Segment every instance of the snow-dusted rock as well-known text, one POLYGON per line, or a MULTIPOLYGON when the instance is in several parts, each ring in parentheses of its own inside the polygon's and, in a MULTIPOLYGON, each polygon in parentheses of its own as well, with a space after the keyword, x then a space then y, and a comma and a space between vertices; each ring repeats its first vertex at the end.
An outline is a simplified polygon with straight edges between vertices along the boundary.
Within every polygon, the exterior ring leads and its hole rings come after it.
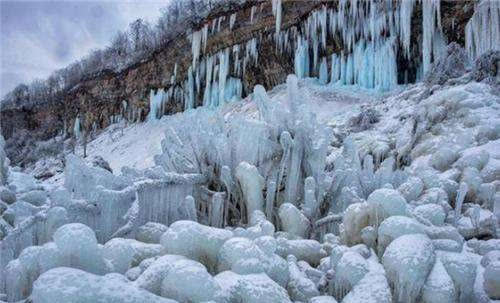
POLYGON ((41 275, 34 284, 32 298, 33 303, 52 303, 56 302, 75 303, 114 302, 141 303, 146 302, 157 303, 175 303, 175 301, 157 296, 146 291, 136 287, 131 283, 127 283, 121 279, 114 278, 113 276, 99 276, 76 269, 61 267, 49 271, 41 275))
POLYGON ((416 302, 424 285, 426 278, 433 266, 435 259, 434 248, 432 242, 427 236, 420 234, 411 234, 409 235, 404 235, 391 242, 385 251, 382 259, 382 263, 387 273, 387 277, 393 291, 393 295, 396 300, 403 302, 416 302))
POLYGON ((229 230, 221 229, 205 226, 193 221, 177 221, 172 224, 162 236, 160 243, 165 248, 165 252, 169 254, 176 254, 181 255, 193 260, 200 262, 210 269, 216 268, 217 262, 217 257, 218 253, 225 241, 232 237, 233 233, 229 230))

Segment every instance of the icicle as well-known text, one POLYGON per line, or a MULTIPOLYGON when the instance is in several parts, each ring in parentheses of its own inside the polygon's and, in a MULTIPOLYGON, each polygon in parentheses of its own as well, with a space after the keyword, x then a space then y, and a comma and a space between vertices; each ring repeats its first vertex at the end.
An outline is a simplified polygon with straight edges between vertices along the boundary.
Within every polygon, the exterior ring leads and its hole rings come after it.
POLYGON ((232 30, 234 26, 236 19, 236 13, 234 13, 230 15, 230 30, 232 30))
POLYGON ((411 23, 411 19, 415 2, 415 0, 406 0, 400 2, 399 16, 400 36, 400 41, 402 42, 403 48, 405 52, 406 57, 409 58, 410 54, 411 23))
POLYGON ((208 24, 205 24, 202 31, 202 40, 203 50, 204 54, 206 52, 206 48, 208 39, 208 24))
POLYGON ((205 106, 209 106, 211 101, 212 81, 213 64, 214 58, 215 57, 211 56, 206 59, 206 81, 203 99, 203 105, 205 106))
POLYGON ((197 32, 193 32, 191 36, 192 44, 192 56, 193 60, 192 61, 192 65, 193 69, 196 69, 196 66, 198 58, 200 54, 201 45, 202 37, 202 31, 195 31, 197 32))
POLYGON ((432 54, 434 37, 436 33, 436 23, 438 26, 439 32, 441 32, 440 15, 440 4, 439 0, 422 0, 423 28, 422 54, 423 66, 423 74, 427 73, 431 67, 432 54))
POLYGON ((186 102, 185 100, 185 107, 184 109, 186 110, 194 108, 195 95, 194 88, 194 83, 192 67, 191 65, 188 70, 188 80, 186 86, 187 84, 187 96, 188 98, 186 102))
POLYGON ((282 15, 282 0, 272 0, 272 10, 274 17, 275 15, 276 23, 276 35, 278 35, 280 31, 282 15))
POLYGON ((210 212, 210 226, 216 227, 219 228, 223 227, 224 204, 224 196, 222 193, 218 192, 212 196, 212 201, 210 212))
POLYGON ((76 117, 74 124, 73 132, 75 137, 77 140, 79 139, 81 135, 81 131, 80 130, 81 128, 80 121, 79 117, 76 117))
POLYGON ((320 67, 319 76, 319 80, 320 84, 326 84, 328 81, 328 73, 327 62, 326 57, 323 57, 320 67))
POLYGON ((226 82, 227 76, 229 72, 229 48, 226 48, 226 49, 220 52, 219 53, 219 84, 219 90, 218 94, 219 98, 218 105, 223 105, 225 101, 225 94, 226 82))
POLYGON ((475 9, 473 15, 466 25, 465 34, 465 43, 467 52, 471 59, 475 59, 484 53, 490 50, 500 50, 500 2, 496 0, 481 0, 475 9))
POLYGON ((250 19, 250 23, 253 24, 254 17, 256 9, 256 6, 252 6, 251 10, 250 19))

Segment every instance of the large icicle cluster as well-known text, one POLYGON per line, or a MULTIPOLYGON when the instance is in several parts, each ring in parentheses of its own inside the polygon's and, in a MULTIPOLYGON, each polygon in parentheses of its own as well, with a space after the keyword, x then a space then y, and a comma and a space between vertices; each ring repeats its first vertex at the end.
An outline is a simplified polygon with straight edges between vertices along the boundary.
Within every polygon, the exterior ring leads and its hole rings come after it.
POLYGON ((93 302, 100 300, 123 302, 293 302, 489 302, 497 298, 500 243, 497 234, 500 206, 498 196, 499 170, 499 98, 488 84, 469 82, 467 77, 453 79, 463 84, 428 87, 421 83, 379 101, 326 112, 318 103, 341 105, 332 92, 339 93, 338 87, 326 87, 311 79, 301 80, 290 74, 286 84, 269 93, 260 85, 247 100, 213 109, 202 107, 171 116, 149 126, 162 123, 165 131, 161 154, 155 157, 156 166, 140 170, 124 166, 118 176, 101 167, 92 167, 72 154, 67 155, 64 186, 42 184, 14 168, 7 168, 8 180, 0 192, 2 203, 0 255, 2 301, 15 302, 28 298, 33 302, 93 302))
POLYGON ((472 17, 467 24, 465 32, 466 49, 469 55, 472 59, 476 59, 482 54, 491 50, 500 50, 500 46, 498 42, 500 39, 500 5, 499 1, 491 0, 480 0, 475 9, 472 17))

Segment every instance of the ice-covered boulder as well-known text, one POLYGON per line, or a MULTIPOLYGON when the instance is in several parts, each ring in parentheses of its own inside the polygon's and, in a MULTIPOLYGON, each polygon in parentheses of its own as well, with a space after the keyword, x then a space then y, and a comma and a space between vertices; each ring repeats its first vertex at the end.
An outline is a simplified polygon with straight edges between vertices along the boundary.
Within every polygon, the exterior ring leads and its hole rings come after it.
POLYGON ((486 266, 484 273, 484 288, 486 292, 490 298, 496 300, 500 299, 500 261, 495 261, 486 266))
POLYGON ((493 250, 484 255, 481 260, 481 264, 483 267, 487 267, 490 263, 500 261, 500 251, 498 250, 493 250))
POLYGON ((119 303, 141 303, 145 302, 158 303, 175 303, 175 301, 157 296, 139 288, 130 283, 125 282, 126 278, 119 278, 113 275, 99 276, 80 270, 71 268, 60 267, 51 270, 41 275, 33 285, 32 303, 52 303, 56 302, 75 303, 114 302, 119 303))
POLYGON ((426 234, 424 229, 419 222, 412 218, 407 217, 403 216, 391 216, 383 221, 380 226, 378 230, 378 245, 377 249, 379 256, 383 255, 387 247, 394 240, 401 236, 411 234, 426 234))
POLYGON ((58 248, 64 256, 70 260, 70 266, 76 268, 84 270, 91 273, 102 274, 106 272, 106 267, 100 250, 93 230, 83 224, 77 223, 72 223, 61 226, 53 235, 54 241, 58 248))
POLYGON ((29 174, 16 171, 11 171, 9 174, 9 178, 8 180, 9 186, 13 186, 15 189, 16 193, 21 193, 28 192, 28 191, 40 189, 40 187, 37 183, 36 179, 32 176, 29 174))
POLYGON ((306 238, 310 227, 310 223, 306 216, 296 207, 290 203, 283 203, 280 207, 278 213, 281 223, 283 230, 291 234, 302 238, 306 238))
POLYGON ((11 190, 4 186, 0 186, 0 200, 8 204, 12 204, 12 203, 16 202, 16 197, 15 193, 11 190))
POLYGON ((310 299, 309 299, 308 303, 337 303, 337 302, 334 297, 330 296, 317 296, 310 299))
POLYGON ((166 274, 161 284, 161 295, 164 297, 173 299, 182 302, 200 302, 214 300, 220 291, 219 286, 201 263, 191 260, 177 260, 171 267, 166 274))
POLYGON ((248 239, 235 237, 228 240, 221 247, 217 258, 218 262, 217 267, 217 272, 231 270, 240 274, 259 273, 259 268, 264 272, 272 279, 280 285, 285 287, 288 281, 288 270, 286 261, 275 253, 277 245, 274 239, 268 236, 264 236, 253 241, 248 239), (254 259, 258 261, 258 267, 253 267, 247 266, 254 263, 254 259))
POLYGON ((240 275, 227 270, 215 276, 214 278, 221 288, 221 298, 227 302, 256 303, 266 302, 273 303, 290 303, 291 301, 286 290, 273 281, 264 273, 256 274, 240 275))
POLYGON ((445 171, 451 167, 451 166, 459 157, 460 156, 458 152, 455 148, 445 146, 440 148, 435 152, 431 155, 430 162, 431 166, 436 169, 440 171, 445 171))
POLYGON ((48 196, 46 191, 40 190, 33 190, 20 195, 19 199, 23 201, 27 202, 35 206, 39 206, 43 205, 46 201, 48 196))
POLYGON ((391 242, 387 248, 382 258, 382 263, 386 271, 388 279, 392 289, 395 300, 409 303, 416 302, 424 285, 426 279, 434 264, 435 258, 434 248, 432 242, 426 235, 418 234, 409 234, 400 237, 391 242))
POLYGON ((373 272, 368 272, 354 287, 344 298, 342 301, 344 303, 389 303, 393 302, 390 288, 386 278, 383 273, 373 272))
POLYGON ((440 260, 436 260, 436 261, 424 285, 422 292, 422 302, 427 303, 453 303, 457 301, 457 295, 453 281, 447 272, 440 260))
POLYGON ((241 162, 236 168, 235 176, 238 180, 241 186, 243 194, 246 204, 248 214, 252 214, 256 210, 264 211, 264 207, 263 190, 265 186, 265 180, 259 173, 258 169, 254 166, 246 162, 241 162))
POLYGON ((477 262, 474 257, 464 252, 459 253, 453 252, 437 251, 437 258, 441 261, 452 280, 453 280, 459 302, 471 302, 473 298, 473 290, 471 286, 474 285, 476 274, 477 262))
POLYGON ((496 216, 492 215, 494 214, 488 210, 482 209, 479 205, 474 205, 467 209, 464 214, 457 222, 457 226, 458 230, 462 236, 467 239, 475 238, 488 237, 495 237, 498 223, 496 216))
POLYGON ((460 252, 462 249, 462 243, 460 243, 454 240, 448 239, 436 239, 432 240, 434 246, 436 250, 440 250, 452 252, 460 252))
POLYGON ((410 177, 407 181, 402 184, 398 187, 398 190, 405 199, 409 202, 416 200, 420 195, 422 192, 424 188, 424 184, 420 178, 416 177, 410 177))
POLYGON ((342 298, 369 272, 369 266, 367 261, 359 254, 351 250, 344 253, 334 268, 335 272, 335 280, 334 278, 336 298, 342 298))
POLYGON ((106 260, 110 261, 113 267, 113 271, 118 273, 123 274, 131 267, 135 251, 130 242, 125 239, 118 238, 114 238, 109 241, 104 245, 103 250, 103 255, 106 260))
POLYGON ((370 206, 365 202, 361 203, 356 203, 352 204, 345 210, 342 222, 343 228, 341 235, 343 242, 348 245, 352 245, 357 244, 362 242, 361 231, 366 227, 370 225, 370 206))
POLYGON ((139 241, 147 243, 159 243, 162 235, 168 228, 168 227, 160 223, 153 222, 149 222, 139 227, 136 233, 136 239, 139 241))
POLYGON ((377 226, 385 219, 391 216, 399 215, 403 216, 407 215, 407 207, 405 198, 397 191, 393 189, 382 188, 376 190, 369 195, 367 202, 371 209, 370 222, 372 226, 377 226))
POLYGON ((310 280, 304 272, 302 272, 297 264, 297 260, 294 256, 290 255, 287 259, 288 264, 288 268, 290 275, 290 279, 286 287, 291 299, 295 301, 300 301, 305 302, 312 298, 320 295, 320 294, 314 282, 310 280))
POLYGON ((321 259, 327 256, 326 252, 322 249, 321 245, 318 241, 310 239, 287 240, 281 237, 277 239, 277 246, 276 253, 283 258, 287 258, 288 255, 293 255, 299 260, 303 260, 314 266, 314 265, 318 265, 321 259))
POLYGON ((182 260, 187 260, 185 257, 177 255, 165 255, 151 261, 153 262, 145 269, 142 272, 139 276, 134 282, 135 286, 142 288, 154 294, 159 295, 161 294, 162 282, 170 270, 177 261, 182 260))
POLYGON ((444 211, 442 206, 435 204, 425 204, 423 205, 418 206, 413 210, 413 214, 415 217, 423 219, 433 225, 440 226, 444 224, 444 221, 446 217, 446 215, 444 211))
POLYGON ((216 268, 217 262, 217 256, 219 251, 226 240, 230 239, 233 235, 232 231, 202 225, 193 221, 177 221, 172 224, 162 236, 160 243, 165 248, 165 252, 169 254, 176 254, 181 255, 202 263, 210 270, 216 268))

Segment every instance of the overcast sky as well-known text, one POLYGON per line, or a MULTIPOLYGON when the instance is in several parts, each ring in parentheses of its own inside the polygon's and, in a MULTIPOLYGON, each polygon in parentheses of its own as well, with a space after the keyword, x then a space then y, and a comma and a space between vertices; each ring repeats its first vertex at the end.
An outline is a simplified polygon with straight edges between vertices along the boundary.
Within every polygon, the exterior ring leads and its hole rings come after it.
POLYGON ((0 0, 0 53, 1 59, 0 98, 20 83, 25 83, 37 78, 46 78, 54 70, 63 67, 87 54, 92 49, 106 46, 117 31, 125 29, 129 23, 138 18, 142 18, 153 23, 158 19, 160 8, 165 6, 168 0, 129 0, 125 1, 117 0, 38 0, 24 1, 0 0))

